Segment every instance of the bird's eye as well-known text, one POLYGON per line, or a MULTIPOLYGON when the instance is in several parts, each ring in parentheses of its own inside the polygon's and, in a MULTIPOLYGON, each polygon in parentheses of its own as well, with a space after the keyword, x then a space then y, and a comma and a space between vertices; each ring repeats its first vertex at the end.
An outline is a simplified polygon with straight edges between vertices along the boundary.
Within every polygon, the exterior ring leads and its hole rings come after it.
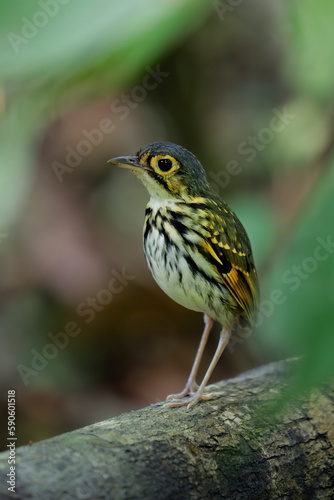
POLYGON ((176 159, 166 154, 164 155, 157 155, 152 157, 150 161, 150 166, 157 175, 164 176, 169 176, 173 173, 180 168, 180 164, 176 159))
POLYGON ((168 158, 161 158, 163 159, 159 159, 157 163, 160 170, 160 171, 165 173, 170 171, 171 170, 173 166, 173 161, 168 158))

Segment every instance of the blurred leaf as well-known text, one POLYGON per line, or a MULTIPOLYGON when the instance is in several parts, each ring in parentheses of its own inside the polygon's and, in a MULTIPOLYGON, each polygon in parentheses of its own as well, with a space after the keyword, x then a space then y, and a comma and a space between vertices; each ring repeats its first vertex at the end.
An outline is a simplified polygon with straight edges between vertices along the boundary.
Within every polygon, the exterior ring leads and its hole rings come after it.
MULTIPOLYGON (((3 121, 1 126, 2 148, 0 171, 0 205, 1 213, 0 230, 5 231, 24 204, 32 183, 35 164, 33 152, 39 131, 46 125, 56 100, 68 101, 70 108, 78 105, 93 94, 100 96, 116 89, 140 72, 147 72, 147 66, 153 63, 200 22, 212 6, 203 0, 169 0, 162 2, 150 0, 132 0, 122 1, 98 0, 94 3, 81 0, 34 0, 26 3, 8 3, 3 7, 0 22, 0 55, 1 77, 5 91, 3 121), (74 89, 73 93, 68 93, 71 85, 74 89)), ((160 70, 152 66, 151 71, 160 70)))
POLYGON ((307 166, 310 158, 315 158, 323 150, 329 139, 329 125, 330 121, 329 112, 326 112, 309 99, 299 97, 278 108, 282 113, 284 109, 292 117, 283 130, 275 134, 272 144, 267 148, 263 152, 266 156, 268 166, 281 170, 284 166, 290 169, 307 166))
POLYGON ((334 74, 333 57, 334 35, 333 25, 334 13, 334 3, 330 0, 320 0, 316 2, 312 0, 305 0, 301 1, 296 0, 287 3, 287 12, 291 27, 290 36, 288 42, 287 59, 287 68, 292 79, 302 92, 304 92, 320 100, 327 101, 332 99, 334 88, 334 74))
POLYGON ((0 231, 6 231, 14 221, 18 212, 21 211, 25 203, 33 181, 32 169, 36 167, 32 160, 33 156, 34 140, 37 126, 42 124, 37 122, 31 123, 32 118, 39 114, 37 104, 33 109, 28 102, 15 102, 6 112, 6 121, 0 122, 1 151, 0 162, 0 231))
POLYGON ((110 64, 110 72, 116 83, 123 77, 135 72, 144 65, 149 63, 201 21, 205 13, 211 6, 202 0, 167 0, 163 2, 157 2, 153 0, 129 0, 125 2, 105 0, 98 0, 94 3, 82 0, 63 1, 51 0, 36 0, 23 3, 8 3, 2 12, 0 27, 1 42, 0 49, 0 62, 2 69, 2 78, 43 78, 68 77, 87 68, 96 68, 103 63, 110 64))
POLYGON ((301 367, 300 379, 302 387, 306 388, 311 384, 317 384, 326 380, 334 374, 333 356, 334 346, 334 337, 333 333, 334 317, 333 299, 334 293, 334 229, 333 224, 334 200, 333 196, 334 184, 334 158, 330 158, 330 169, 323 178, 309 204, 298 227, 293 235, 293 239, 283 257, 274 269, 263 297, 267 302, 265 307, 268 312, 268 319, 264 321, 263 338, 267 337, 267 342, 279 346, 285 345, 285 352, 289 355, 306 355, 301 367), (273 290, 281 290, 280 304, 273 304, 270 300, 270 295, 273 290))

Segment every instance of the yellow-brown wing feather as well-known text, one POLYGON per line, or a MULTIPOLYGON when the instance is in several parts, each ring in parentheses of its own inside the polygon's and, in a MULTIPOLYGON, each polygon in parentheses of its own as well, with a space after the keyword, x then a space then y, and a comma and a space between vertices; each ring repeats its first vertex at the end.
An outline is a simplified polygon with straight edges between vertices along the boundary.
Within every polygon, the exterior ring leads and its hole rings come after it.
POLYGON ((257 275, 252 254, 251 246, 247 235, 242 225, 233 212, 225 207, 221 216, 216 214, 212 217, 205 245, 205 250, 210 256, 210 261, 215 267, 223 282, 235 300, 237 304, 244 312, 251 325, 255 324, 257 306, 259 295, 257 275))

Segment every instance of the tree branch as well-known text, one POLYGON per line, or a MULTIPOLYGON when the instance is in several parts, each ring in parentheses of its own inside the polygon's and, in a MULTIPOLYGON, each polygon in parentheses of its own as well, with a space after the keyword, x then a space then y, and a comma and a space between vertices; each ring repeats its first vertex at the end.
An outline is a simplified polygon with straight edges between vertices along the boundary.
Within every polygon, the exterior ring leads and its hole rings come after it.
POLYGON ((219 499, 317 499, 334 498, 334 384, 287 402, 278 413, 272 413, 278 395, 283 395, 290 389, 293 370, 298 362, 291 360, 271 364, 251 371, 219 384, 222 394, 211 401, 201 402, 189 411, 184 408, 170 409, 158 404, 114 418, 16 450, 16 496, 7 491, 8 453, 0 453, 0 499, 100 499, 219 499))

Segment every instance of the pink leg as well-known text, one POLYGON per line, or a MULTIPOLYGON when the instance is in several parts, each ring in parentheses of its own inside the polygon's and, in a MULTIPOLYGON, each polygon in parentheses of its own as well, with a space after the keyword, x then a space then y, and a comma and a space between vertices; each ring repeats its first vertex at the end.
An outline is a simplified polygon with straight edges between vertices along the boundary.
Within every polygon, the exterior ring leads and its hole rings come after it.
POLYGON ((206 386, 218 361, 222 354, 230 338, 231 330, 223 328, 216 351, 208 369, 205 375, 201 384, 198 388, 196 392, 188 397, 181 396, 180 398, 175 398, 164 406, 172 407, 176 407, 185 406, 189 409, 197 403, 201 399, 210 399, 214 394, 203 394, 206 386))
POLYGON ((181 393, 168 395, 166 399, 168 400, 181 399, 188 395, 193 395, 198 388, 198 386, 196 383, 196 377, 202 356, 209 336, 211 330, 213 325, 213 319, 206 314, 204 314, 204 320, 205 326, 199 346, 196 355, 191 371, 189 378, 184 389, 181 393))

